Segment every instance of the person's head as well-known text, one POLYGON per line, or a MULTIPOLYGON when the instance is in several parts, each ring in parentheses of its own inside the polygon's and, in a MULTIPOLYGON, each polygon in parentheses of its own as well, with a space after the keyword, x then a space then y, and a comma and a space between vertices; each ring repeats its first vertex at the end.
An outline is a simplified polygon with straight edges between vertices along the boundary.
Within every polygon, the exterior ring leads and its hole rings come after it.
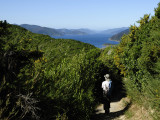
POLYGON ((107 75, 104 75, 106 81, 109 81, 109 74, 105 74, 107 75))

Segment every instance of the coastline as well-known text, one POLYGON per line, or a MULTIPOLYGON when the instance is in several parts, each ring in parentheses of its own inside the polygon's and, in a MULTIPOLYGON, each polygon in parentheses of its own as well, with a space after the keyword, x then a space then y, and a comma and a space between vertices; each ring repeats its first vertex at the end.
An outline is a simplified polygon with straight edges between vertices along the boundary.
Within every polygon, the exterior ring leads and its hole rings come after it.
MULTIPOLYGON (((107 47, 108 47, 112 46, 110 47, 115 46, 118 44, 105 43, 103 45, 104 47, 100 49, 103 49, 107 47)), ((110 38, 107 40, 111 41, 120 42, 119 40, 111 40, 110 38)))
POLYGON ((121 42, 119 41, 121 40, 113 40, 110 38, 108 39, 111 41, 121 42))

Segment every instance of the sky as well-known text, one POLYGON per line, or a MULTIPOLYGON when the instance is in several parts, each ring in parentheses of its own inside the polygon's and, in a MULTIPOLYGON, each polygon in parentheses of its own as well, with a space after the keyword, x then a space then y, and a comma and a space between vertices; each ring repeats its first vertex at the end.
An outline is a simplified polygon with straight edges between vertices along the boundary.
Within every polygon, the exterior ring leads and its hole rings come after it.
POLYGON ((154 15, 154 8, 157 8, 157 5, 160 1, 158 0, 0 0, 0 20, 6 20, 11 24, 26 24, 39 25, 44 27, 57 28, 63 28, 72 29, 85 28, 97 30, 102 30, 114 28, 125 27, 136 24, 136 21, 141 20, 139 19, 145 15, 143 14, 149 14, 154 15))

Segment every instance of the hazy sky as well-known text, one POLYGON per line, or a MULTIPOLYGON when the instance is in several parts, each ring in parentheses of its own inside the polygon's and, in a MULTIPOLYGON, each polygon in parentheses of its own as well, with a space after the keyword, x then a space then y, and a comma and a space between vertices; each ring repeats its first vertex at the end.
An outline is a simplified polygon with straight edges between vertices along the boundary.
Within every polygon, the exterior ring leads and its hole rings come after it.
POLYGON ((133 24, 146 14, 149 14, 154 15, 154 8, 156 8, 159 1, 160 0, 0 0, 0 20, 7 20, 9 23, 14 24, 12 23, 21 24, 32 24, 49 27, 54 28, 86 28, 102 30, 103 29, 123 27, 128 27, 133 24))

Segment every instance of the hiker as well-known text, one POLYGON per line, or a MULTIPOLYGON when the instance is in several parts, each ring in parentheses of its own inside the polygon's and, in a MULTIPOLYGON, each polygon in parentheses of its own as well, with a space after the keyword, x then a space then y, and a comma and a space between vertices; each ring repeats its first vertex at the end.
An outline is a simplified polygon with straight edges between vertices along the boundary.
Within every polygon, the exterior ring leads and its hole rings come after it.
POLYGON ((102 82, 103 96, 104 109, 106 114, 110 113, 109 112, 110 105, 111 95, 111 84, 112 82, 110 78, 109 80, 109 74, 105 74, 107 75, 104 75, 105 79, 106 80, 102 82))

